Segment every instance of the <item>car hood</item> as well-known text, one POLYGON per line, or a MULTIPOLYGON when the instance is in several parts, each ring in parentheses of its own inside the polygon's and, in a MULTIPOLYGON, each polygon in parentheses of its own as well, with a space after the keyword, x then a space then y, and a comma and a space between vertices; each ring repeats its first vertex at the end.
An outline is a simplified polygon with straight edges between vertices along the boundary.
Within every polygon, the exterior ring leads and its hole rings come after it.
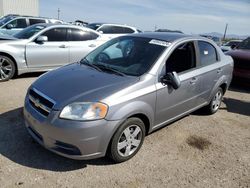
POLYGON ((246 49, 235 49, 237 50, 232 50, 226 53, 226 55, 228 55, 232 56, 233 59, 237 59, 248 60, 250 61, 250 50, 246 49))
POLYGON ((13 36, 2 33, 0 33, 0 40, 17 40, 17 38, 13 37, 13 36))
POLYGON ((36 89, 55 101, 54 110, 61 110, 65 106, 73 102, 94 102, 99 101, 120 90, 140 80, 138 77, 122 76, 104 72, 101 72, 93 68, 78 63, 74 63, 49 72, 43 75, 34 82, 31 87, 36 89))

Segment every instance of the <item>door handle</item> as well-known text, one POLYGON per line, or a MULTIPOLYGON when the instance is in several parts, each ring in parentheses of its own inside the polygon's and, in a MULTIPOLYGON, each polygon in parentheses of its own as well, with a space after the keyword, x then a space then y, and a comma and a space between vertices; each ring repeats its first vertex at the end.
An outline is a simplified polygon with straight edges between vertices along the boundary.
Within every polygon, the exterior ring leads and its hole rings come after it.
POLYGON ((194 77, 190 80, 190 84, 195 84, 198 79, 195 77, 194 77))
POLYGON ((96 45, 94 44, 90 44, 89 47, 96 47, 96 45))
POLYGON ((60 45, 59 48, 66 48, 66 45, 60 45))
POLYGON ((218 68, 220 69, 217 69, 217 72, 218 74, 222 72, 222 68, 218 68))

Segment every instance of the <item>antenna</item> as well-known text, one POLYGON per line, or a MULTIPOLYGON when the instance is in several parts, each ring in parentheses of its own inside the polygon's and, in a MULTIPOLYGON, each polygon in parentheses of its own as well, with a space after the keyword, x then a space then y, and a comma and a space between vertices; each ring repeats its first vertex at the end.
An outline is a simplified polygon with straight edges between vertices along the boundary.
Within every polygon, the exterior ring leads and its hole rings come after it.
POLYGON ((224 41, 226 37, 227 27, 228 29, 228 24, 226 22, 226 25, 224 33, 223 39, 224 41))
POLYGON ((57 11, 58 15, 57 17, 59 21, 60 17, 60 9, 59 7, 57 11))

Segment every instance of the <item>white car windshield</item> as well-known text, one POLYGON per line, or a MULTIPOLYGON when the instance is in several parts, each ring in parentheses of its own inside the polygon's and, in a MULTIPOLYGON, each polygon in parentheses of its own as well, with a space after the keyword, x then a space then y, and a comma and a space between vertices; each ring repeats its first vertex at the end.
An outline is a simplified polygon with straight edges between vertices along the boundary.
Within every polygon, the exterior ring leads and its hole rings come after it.
POLYGON ((22 39, 28 39, 40 31, 46 27, 47 26, 39 25, 35 25, 28 27, 14 35, 15 38, 22 39))

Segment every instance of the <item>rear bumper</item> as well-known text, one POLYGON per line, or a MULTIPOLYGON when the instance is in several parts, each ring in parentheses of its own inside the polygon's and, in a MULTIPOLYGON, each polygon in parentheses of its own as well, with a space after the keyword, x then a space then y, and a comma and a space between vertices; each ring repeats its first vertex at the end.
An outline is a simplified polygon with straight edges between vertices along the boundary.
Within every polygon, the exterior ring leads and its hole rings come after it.
POLYGON ((104 119, 102 120, 84 122, 76 121, 64 120, 59 118, 59 111, 52 111, 47 118, 43 116, 32 107, 27 99, 25 100, 24 113, 25 124, 29 133, 36 141, 47 149, 53 152, 68 158, 81 160, 84 159, 90 159, 97 158, 105 156, 108 145, 110 140, 116 129, 119 125, 121 121, 108 121, 104 119))

